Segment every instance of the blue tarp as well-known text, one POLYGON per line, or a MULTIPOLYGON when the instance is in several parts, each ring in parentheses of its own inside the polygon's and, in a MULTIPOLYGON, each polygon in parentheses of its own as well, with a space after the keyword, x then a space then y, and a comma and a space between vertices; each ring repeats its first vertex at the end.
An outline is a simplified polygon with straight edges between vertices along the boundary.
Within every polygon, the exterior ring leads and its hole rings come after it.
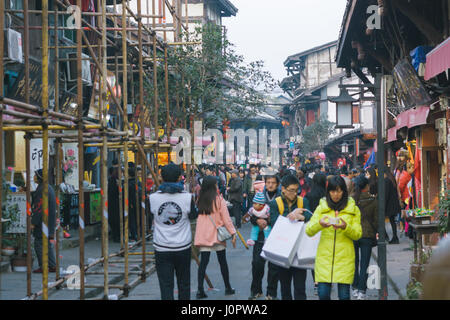
POLYGON ((418 72, 420 64, 426 62, 426 55, 434 48, 430 46, 420 46, 413 49, 410 53, 411 58, 412 56, 412 64, 416 71, 418 72))

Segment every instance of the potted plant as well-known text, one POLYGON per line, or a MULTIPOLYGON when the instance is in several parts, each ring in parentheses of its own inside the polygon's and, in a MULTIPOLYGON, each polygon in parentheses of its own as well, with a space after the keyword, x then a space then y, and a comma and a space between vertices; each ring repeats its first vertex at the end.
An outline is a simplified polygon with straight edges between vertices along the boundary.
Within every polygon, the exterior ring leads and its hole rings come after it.
POLYGON ((408 285, 407 288, 407 299, 410 300, 419 300, 423 292, 423 286, 421 282, 419 281, 412 280, 408 285))
POLYGON ((10 237, 5 237, 6 232, 12 224, 18 221, 18 208, 15 206, 9 206, 7 203, 7 197, 10 192, 10 184, 3 178, 7 175, 5 169, 3 173, 3 177, 2 207, 2 247, 1 254, 5 256, 12 256, 15 252, 17 248, 14 239, 10 237))
POLYGON ((11 263, 13 270, 17 272, 26 272, 27 263, 26 244, 26 235, 24 234, 15 234, 15 237, 17 245, 17 255, 13 256, 11 263))
POLYGON ((425 270, 425 265, 429 263, 430 260, 432 255, 432 250, 430 249, 426 249, 428 250, 424 253, 423 253, 421 258, 419 258, 419 261, 415 259, 412 263, 410 269, 410 277, 411 281, 417 281, 421 282, 423 278, 425 270))
POLYGON ((16 252, 16 248, 14 247, 14 243, 12 240, 8 239, 2 239, 2 249, 1 254, 4 256, 11 256, 16 252))
POLYGON ((438 214, 439 232, 441 237, 442 237, 449 232, 450 232, 450 227, 449 223, 448 214, 450 210, 450 191, 447 191, 445 194, 440 197, 440 200, 438 206, 438 214))

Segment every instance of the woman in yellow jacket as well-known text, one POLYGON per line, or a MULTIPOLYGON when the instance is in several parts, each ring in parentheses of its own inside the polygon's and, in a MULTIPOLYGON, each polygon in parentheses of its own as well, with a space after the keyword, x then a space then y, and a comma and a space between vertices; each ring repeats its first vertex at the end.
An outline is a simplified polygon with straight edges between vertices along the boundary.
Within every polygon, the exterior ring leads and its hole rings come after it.
POLYGON ((332 282, 338 284, 338 295, 340 300, 350 300, 350 286, 353 282, 355 269, 355 254, 353 241, 360 239, 362 235, 361 220, 361 214, 353 199, 349 197, 345 181, 342 177, 334 176, 328 182, 326 198, 321 199, 320 203, 306 228, 306 232, 308 236, 312 236, 321 231, 321 236, 319 245, 317 251, 315 263, 315 282, 318 282, 318 294, 320 300, 330 300, 332 282))

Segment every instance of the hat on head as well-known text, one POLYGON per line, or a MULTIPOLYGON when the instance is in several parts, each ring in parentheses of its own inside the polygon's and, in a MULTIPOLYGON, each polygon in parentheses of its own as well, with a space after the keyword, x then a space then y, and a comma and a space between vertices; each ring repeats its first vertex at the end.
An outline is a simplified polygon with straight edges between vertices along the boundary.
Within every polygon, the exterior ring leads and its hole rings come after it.
POLYGON ((265 204, 266 202, 266 200, 264 194, 261 192, 257 192, 259 193, 256 193, 253 199, 253 202, 256 203, 261 204, 265 204))
POLYGON ((239 170, 235 169, 234 169, 230 171, 231 174, 236 173, 234 174, 239 174, 239 170))
POLYGON ((36 176, 41 180, 43 180, 43 170, 41 169, 39 169, 35 171, 36 176))

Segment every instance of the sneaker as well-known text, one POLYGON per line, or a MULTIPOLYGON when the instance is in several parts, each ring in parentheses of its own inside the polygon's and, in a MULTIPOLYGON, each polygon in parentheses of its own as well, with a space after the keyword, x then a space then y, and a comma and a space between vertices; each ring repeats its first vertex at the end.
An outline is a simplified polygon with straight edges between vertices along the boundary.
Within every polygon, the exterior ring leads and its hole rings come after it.
POLYGON ((352 297, 356 299, 357 297, 358 299, 359 294, 359 290, 357 289, 353 289, 352 292, 352 297))
POLYGON ((204 291, 198 291, 196 295, 196 298, 199 299, 203 299, 208 297, 204 291))
POLYGON ((249 296, 248 300, 255 300, 263 296, 263 295, 262 293, 258 293, 254 294, 252 293, 250 297, 249 296))
POLYGON ((235 289, 231 288, 229 288, 225 290, 225 295, 234 295, 235 293, 235 289))
POLYGON ((267 295, 265 298, 265 300, 277 300, 277 298, 275 297, 270 296, 272 295, 267 295))
POLYGON ((357 298, 357 300, 366 300, 366 294, 362 292, 359 292, 357 298))
POLYGON ((38 268, 34 270, 33 269, 32 273, 43 273, 42 269, 40 268, 38 268))

